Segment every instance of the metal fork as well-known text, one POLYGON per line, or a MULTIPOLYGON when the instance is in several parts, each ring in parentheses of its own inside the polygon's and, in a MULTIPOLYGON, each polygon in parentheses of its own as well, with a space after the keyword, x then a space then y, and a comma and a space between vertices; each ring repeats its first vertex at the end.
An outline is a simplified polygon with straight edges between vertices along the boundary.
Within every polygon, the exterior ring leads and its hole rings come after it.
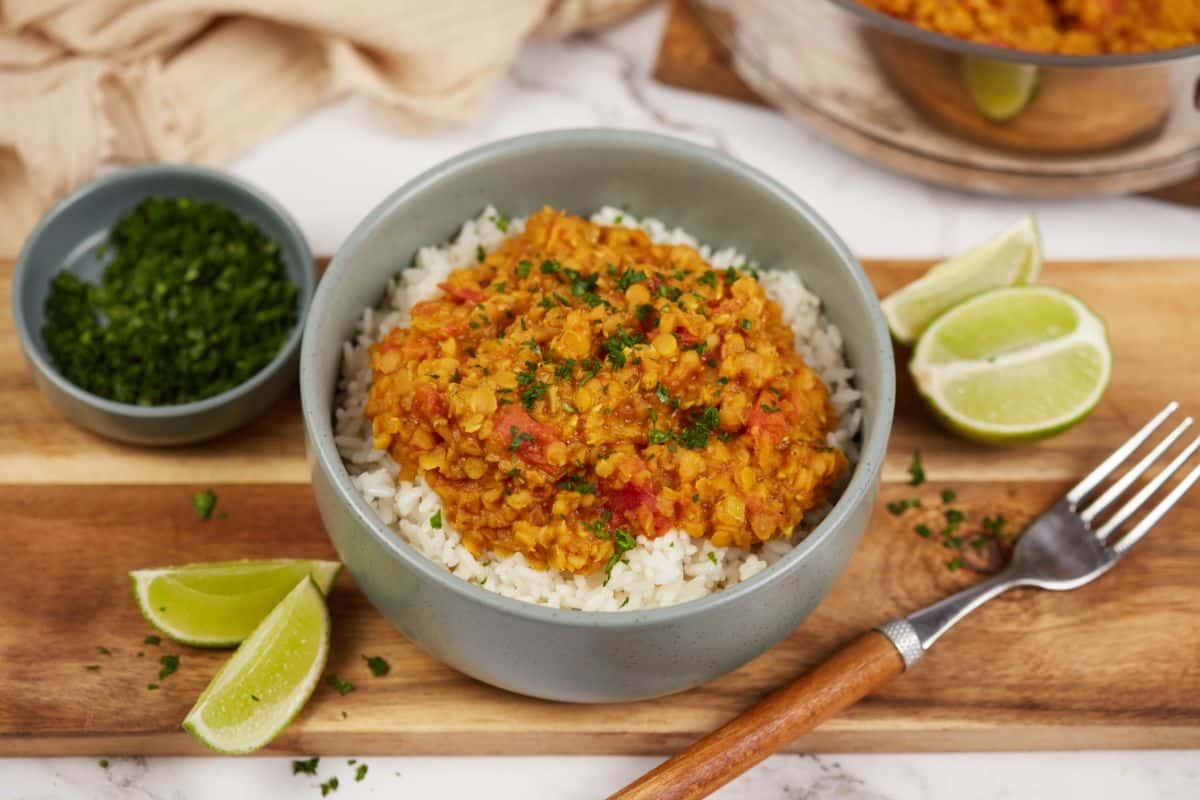
POLYGON ((1005 569, 992 577, 903 618, 891 620, 849 644, 824 663, 611 797, 626 800, 691 800, 704 797, 791 741, 914 665, 949 628, 984 603, 1011 588, 1026 586, 1059 591, 1079 588, 1104 574, 1124 557, 1200 479, 1200 465, 1195 466, 1125 533, 1118 535, 1200 448, 1200 436, 1190 442, 1123 504, 1101 521, 1101 515, 1123 496, 1192 427, 1193 419, 1187 416, 1120 477, 1118 470, 1180 407, 1173 401, 1024 530, 1005 569), (1115 480, 1101 492, 1101 484, 1115 476, 1115 480))

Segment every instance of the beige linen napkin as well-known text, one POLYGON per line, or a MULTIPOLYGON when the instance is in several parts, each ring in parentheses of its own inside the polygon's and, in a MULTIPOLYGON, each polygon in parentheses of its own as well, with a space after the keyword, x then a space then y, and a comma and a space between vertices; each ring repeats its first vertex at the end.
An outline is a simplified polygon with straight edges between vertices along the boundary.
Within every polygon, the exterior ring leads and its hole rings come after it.
POLYGON ((524 39, 536 30, 560 34, 612 21, 647 2, 637 0, 0 0, 0 258, 13 257, 38 216, 56 199, 91 177, 101 164, 152 161, 225 162, 318 105, 350 92, 366 96, 400 125, 411 129, 465 121, 478 113, 486 87, 506 70, 524 39))

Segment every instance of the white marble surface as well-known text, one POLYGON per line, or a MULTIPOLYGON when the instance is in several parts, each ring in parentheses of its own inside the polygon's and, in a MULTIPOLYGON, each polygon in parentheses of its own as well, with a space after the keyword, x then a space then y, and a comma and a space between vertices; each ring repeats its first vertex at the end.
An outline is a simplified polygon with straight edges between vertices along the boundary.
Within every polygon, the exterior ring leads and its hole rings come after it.
MULTIPOLYGON (((298 217, 316 252, 332 252, 369 209, 404 181, 444 158, 487 141, 536 130, 599 125, 648 129, 682 136, 723 150, 768 171, 802 195, 837 228, 858 256, 937 256, 960 249, 1010 224, 1019 213, 1033 209, 1040 217, 1050 258, 1089 258, 1200 256, 1200 213, 1138 198, 1044 203, 986 198, 928 187, 857 162, 771 111, 665 88, 648 79, 664 15, 656 10, 602 34, 567 42, 533 42, 494 94, 486 118, 463 128, 419 136, 397 134, 353 99, 316 113, 243 158, 233 169, 272 192, 298 217)), ((718 794, 727 799, 883 800, 1121 798, 1194 799, 1200 797, 1200 751, 911 755, 777 756, 718 794)), ((107 770, 91 759, 0 759, 0 798, 253 798, 319 797, 318 779, 291 775, 288 759, 112 759, 107 770)), ((344 758, 323 759, 319 778, 340 777, 336 798, 378 796, 510 799, 601 797, 650 767, 656 759, 637 757, 366 758, 370 770, 361 784, 344 758)))

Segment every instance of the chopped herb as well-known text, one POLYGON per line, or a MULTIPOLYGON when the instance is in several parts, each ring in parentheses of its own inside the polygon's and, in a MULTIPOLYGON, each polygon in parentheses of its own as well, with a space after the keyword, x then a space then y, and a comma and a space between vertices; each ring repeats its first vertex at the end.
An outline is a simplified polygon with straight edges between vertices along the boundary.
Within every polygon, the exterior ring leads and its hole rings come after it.
POLYGON ((566 411, 570 413, 577 413, 579 410, 566 400, 562 400, 560 403, 561 407, 566 411))
POLYGON ((330 793, 337 790, 339 783, 337 777, 332 777, 328 780, 320 784, 320 788, 322 797, 326 796, 330 793))
POLYGON ((442 510, 438 509, 430 518, 429 521, 430 527, 436 530, 441 530, 443 526, 442 510))
POLYGON ((573 492, 581 494, 595 494, 596 490, 596 484, 587 481, 581 477, 573 476, 569 476, 560 480, 557 485, 560 490, 573 492))
POLYGON ((510 427, 510 437, 509 452, 516 452, 525 442, 534 442, 534 437, 526 432, 522 431, 514 425, 510 427))
POLYGON ((618 214, 614 219, 614 224, 617 225, 621 224, 624 218, 624 214, 618 214))
POLYGON ((362 656, 373 676, 378 677, 386 675, 390 669, 389 663, 382 656, 369 656, 364 655, 362 656))
POLYGON ((629 332, 618 326, 617 331, 603 341, 602 346, 605 352, 607 360, 613 365, 614 369, 619 369, 625 366, 626 362, 625 350, 634 346, 642 341, 641 337, 629 332))
POLYGON ((700 497, 699 493, 694 493, 692 496, 692 502, 698 502, 700 498, 700 497))
POLYGON ((110 650, 107 647, 99 646, 98 645, 97 650, 99 654, 107 656, 111 656, 112 654, 110 650))
POLYGON ((920 486, 925 480, 925 475, 922 464, 921 455, 919 450, 915 450, 913 454, 911 463, 908 469, 910 476, 909 485, 914 486, 920 486))
POLYGON ((887 510, 894 516, 901 516, 907 509, 919 506, 919 501, 914 499, 903 499, 895 501, 891 501, 887 503, 887 510))
POLYGON ((554 303, 550 299, 548 295, 543 295, 539 302, 539 306, 545 309, 551 309, 554 307, 554 303))
POLYGON ((954 557, 947 564, 948 569, 952 572, 959 570, 964 566, 964 560, 960 557, 954 557))
POLYGON ((626 270, 616 282, 617 288, 623 292, 636 283, 644 282, 647 278, 646 273, 641 270, 626 270))
POLYGON ((629 596, 626 596, 622 603, 620 604, 619 608, 624 608, 629 602, 629 596))
POLYGON ((507 233, 509 222, 508 218, 502 215, 497 215, 491 219, 496 227, 503 233, 507 233))
POLYGON ((993 535, 998 537, 1004 534, 1005 519, 1003 515, 997 515, 994 517, 988 516, 984 516, 981 522, 982 527, 993 535))
POLYGON ((944 513, 947 523, 951 525, 956 526, 962 523, 965 517, 965 515, 959 509, 947 509, 944 513))
POLYGON ((159 685, 156 683, 150 683, 148 684, 147 685, 147 690, 153 691, 159 689, 159 685))
POLYGON ((708 445, 709 439, 719 424, 719 413, 715 407, 707 406, 695 417, 693 423, 681 431, 677 437, 680 444, 690 449, 702 449, 708 445))
POLYGON ((210 488, 196 493, 192 499, 192 507, 197 517, 205 521, 210 518, 216 504, 217 497, 214 491, 210 488))
POLYGON ((84 666, 85 670, 94 672, 98 672, 101 670, 101 666, 98 664, 90 664, 84 666))
POLYGON ((679 409, 679 399, 675 397, 660 383, 656 386, 655 393, 656 398, 662 403, 669 406, 673 410, 679 409))
POLYGON ((991 537, 981 534, 971 539, 970 544, 973 549, 977 550, 981 550, 992 540, 991 537))
POLYGON ((926 524, 919 524, 915 526, 914 531, 923 538, 932 538, 933 532, 926 524))
POLYGON ((739 323, 740 327, 745 330, 749 330, 752 324, 750 320, 746 319, 742 319, 739 323))
POLYGON ((715 551, 709 551, 707 555, 710 561, 714 564, 719 564, 718 559, 715 551))
POLYGON ((532 269, 532 263, 526 259, 522 259, 518 264, 516 270, 517 275, 522 278, 527 277, 532 269))
POLYGON ((98 763, 101 768, 106 769, 110 766, 108 759, 100 759, 98 763))
POLYGON ((179 664, 179 655, 167 654, 160 657, 159 661, 161 666, 158 677, 162 680, 177 671, 179 664))
POLYGON ((507 287, 506 286, 506 282, 498 282, 493 285, 492 289, 493 288, 498 292, 505 292, 507 287))
POLYGON ((549 387, 544 381, 536 380, 520 392, 519 399, 522 405, 528 410, 532 410, 537 401, 547 393, 549 387))
POLYGON ((586 359, 580 364, 584 371, 583 375, 578 385, 582 386, 585 384, 599 372, 603 365, 603 362, 593 359, 586 359))
POLYGON ((149 197, 119 219, 110 231, 105 251, 111 257, 98 284, 87 283, 66 270, 54 277, 44 309, 43 341, 60 372, 75 385, 107 399, 140 406, 168 406, 212 397, 243 383, 273 360, 297 325, 299 288, 291 281, 278 244, 253 223, 221 205, 186 197, 149 197))
POLYGON ((682 290, 678 288, 665 283, 660 283, 657 289, 657 293, 659 297, 663 297, 672 302, 677 301, 682 295, 682 290))
POLYGON ((760 404, 760 408, 764 413, 771 414, 778 413, 782 410, 778 406, 774 406, 767 404, 760 404))
POLYGON ((477 245, 476 254, 477 262, 482 263, 485 259, 486 255, 486 251, 482 245, 477 245))
POLYGON ((950 489, 944 489, 941 493, 941 499, 943 503, 949 503, 953 502, 956 498, 956 492, 950 489))
POLYGON ((573 375, 576 362, 575 358, 569 358, 555 368, 554 373, 556 381, 569 380, 573 375))
POLYGON ((505 473, 506 478, 514 478, 519 476, 522 474, 522 470, 519 468, 512 468, 505 473))
POLYGON ((726 284, 730 284, 736 281, 739 276, 737 271, 734 267, 730 266, 723 273, 723 278, 726 284))
POLYGON ((654 311, 654 307, 649 304, 641 304, 636 307, 635 312, 636 317, 639 323, 646 324, 651 315, 654 311))
POLYGON ((604 586, 611 578, 611 573, 614 566, 619 562, 623 560, 624 553, 636 547, 636 540, 629 532, 624 529, 618 529, 613 532, 614 551, 605 567, 605 577, 604 586))
POLYGON ((364 779, 368 771, 368 764, 362 764, 357 767, 355 774, 355 781, 360 782, 364 779))
POLYGON ((717 272, 710 270, 696 280, 700 285, 707 285, 714 288, 716 287, 717 277, 717 272))
POLYGON ((341 695, 344 696, 354 691, 356 688, 354 684, 341 678, 335 673, 330 673, 326 679, 326 683, 341 695))
POLYGON ((542 274, 554 274, 559 272, 561 268, 560 264, 556 261, 547 259, 548 260, 543 260, 540 266, 540 270, 542 274))

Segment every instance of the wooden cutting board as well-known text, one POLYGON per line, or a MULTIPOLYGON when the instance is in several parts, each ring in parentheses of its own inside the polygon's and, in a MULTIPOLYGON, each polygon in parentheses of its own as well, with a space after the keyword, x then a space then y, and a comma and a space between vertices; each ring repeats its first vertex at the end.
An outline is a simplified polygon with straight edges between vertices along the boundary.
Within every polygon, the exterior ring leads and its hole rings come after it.
MULTIPOLYGON (((345 575, 333 590, 334 643, 330 669, 358 686, 345 697, 324 685, 271 751, 334 754, 662 753, 674 751, 736 714, 864 629, 978 580, 978 574, 946 569, 951 552, 912 533, 915 518, 896 519, 883 510, 883 502, 918 494, 932 504, 942 488, 954 488, 972 531, 983 515, 1000 513, 1017 526, 1047 506, 1062 490, 1172 397, 1200 411, 1200 262, 1047 264, 1043 282, 1075 291, 1109 321, 1116 358, 1112 387, 1092 418, 1071 432, 1036 446, 997 451, 964 444, 931 425, 904 373, 879 510, 848 570, 816 613, 782 644, 729 676, 675 697, 626 705, 578 706, 525 699, 469 680, 427 657, 374 612, 345 575), (905 484, 911 453, 920 448, 929 482, 916 491, 905 484), (392 664, 387 677, 371 678, 362 656, 381 655, 392 664)), ((197 754, 203 752, 177 725, 228 654, 142 643, 151 630, 138 614, 125 573, 132 568, 241 557, 334 557, 308 488, 297 396, 290 396, 252 426, 211 444, 167 450, 136 449, 100 440, 66 423, 44 402, 27 377, 8 314, 11 263, 0 268, 0 507, 6 511, 0 565, 0 755, 197 754), (228 518, 199 521, 189 507, 193 491, 212 486, 228 518), (158 658, 165 653, 180 655, 179 672, 159 681, 158 658)), ((1200 746, 1200 493, 1195 493, 1118 568, 1092 585, 1064 595, 1020 590, 994 601, 947 635, 913 671, 792 746, 796 751, 919 751, 1200 746)), ((926 264, 875 261, 867 270, 882 294, 917 276, 926 264)))

